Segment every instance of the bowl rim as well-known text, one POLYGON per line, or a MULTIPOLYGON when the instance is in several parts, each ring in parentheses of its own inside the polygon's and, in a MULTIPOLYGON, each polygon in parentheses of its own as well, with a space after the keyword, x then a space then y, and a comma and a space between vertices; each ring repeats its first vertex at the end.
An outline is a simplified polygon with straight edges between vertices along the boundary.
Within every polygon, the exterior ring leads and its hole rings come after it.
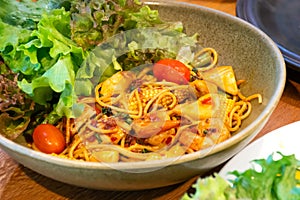
POLYGON ((251 134, 251 130, 255 129, 255 125, 260 121, 266 121, 271 113, 273 112, 279 102, 279 101, 284 89, 286 78, 286 71, 284 59, 279 49, 273 40, 267 36, 264 32, 251 24, 241 19, 224 12, 203 6, 184 2, 179 2, 168 0, 147 0, 143 1, 146 5, 150 5, 178 6, 196 9, 200 12, 217 15, 235 23, 240 24, 253 31, 262 38, 264 39, 264 43, 268 44, 276 57, 273 59, 277 59, 279 68, 278 69, 278 81, 277 86, 273 95, 269 100, 268 104, 257 118, 242 130, 223 142, 215 145, 213 147, 177 157, 159 160, 144 161, 111 163, 89 162, 62 158, 36 151, 14 142, 1 135, 0 136, 0 145, 24 156, 29 155, 34 159, 37 160, 50 163, 54 165, 89 169, 114 170, 120 170, 124 169, 133 170, 157 168, 163 166, 171 166, 180 164, 207 157, 226 149, 236 144, 251 134))

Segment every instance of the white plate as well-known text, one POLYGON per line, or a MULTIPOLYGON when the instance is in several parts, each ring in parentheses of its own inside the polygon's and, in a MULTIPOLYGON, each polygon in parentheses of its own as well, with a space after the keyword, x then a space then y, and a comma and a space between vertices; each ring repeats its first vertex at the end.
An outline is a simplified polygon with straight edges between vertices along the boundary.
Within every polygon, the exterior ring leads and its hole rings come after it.
POLYGON ((282 127, 275 130, 258 139, 245 148, 231 159, 227 163, 219 172, 220 176, 228 180, 232 179, 234 177, 227 172, 231 172, 235 170, 242 172, 250 168, 256 168, 252 161, 256 159, 266 158, 273 153, 280 152, 285 155, 295 154, 296 158, 300 161, 300 121, 298 121, 282 127))

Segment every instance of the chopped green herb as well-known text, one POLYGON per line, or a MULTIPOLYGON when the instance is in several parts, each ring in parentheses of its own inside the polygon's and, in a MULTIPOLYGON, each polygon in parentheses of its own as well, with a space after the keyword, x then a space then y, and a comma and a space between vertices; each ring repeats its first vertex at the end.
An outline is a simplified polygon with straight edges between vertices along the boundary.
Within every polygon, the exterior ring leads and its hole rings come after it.
POLYGON ((143 148, 142 153, 149 153, 150 151, 146 149, 144 149, 143 148))
POLYGON ((102 107, 102 109, 101 110, 104 115, 111 116, 113 115, 111 108, 107 107, 102 107))
POLYGON ((101 144, 102 142, 102 140, 99 134, 94 134, 94 135, 98 142, 98 144, 101 144))

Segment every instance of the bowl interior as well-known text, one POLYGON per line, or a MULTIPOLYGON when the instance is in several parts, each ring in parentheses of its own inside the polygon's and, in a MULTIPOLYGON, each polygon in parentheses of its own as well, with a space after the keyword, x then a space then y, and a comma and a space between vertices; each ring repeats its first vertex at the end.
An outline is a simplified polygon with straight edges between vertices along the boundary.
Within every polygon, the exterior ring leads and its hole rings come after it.
POLYGON ((200 37, 200 42, 203 47, 212 47, 219 53, 219 65, 229 65, 233 66, 237 80, 242 79, 247 81, 241 86, 241 92, 246 95, 250 95, 256 93, 262 94, 264 104, 260 105, 253 101, 253 111, 249 118, 245 119, 239 132, 241 132, 250 125, 257 124, 263 115, 272 110, 272 107, 276 105, 282 93, 285 81, 285 75, 284 62, 281 54, 273 41, 262 32, 253 26, 227 14, 209 9, 182 3, 179 5, 167 3, 162 3, 152 2, 151 5, 154 9, 158 9, 162 18, 171 21, 181 20, 186 30, 187 34, 191 35, 198 32, 200 37))
MULTIPOLYGON (((254 27, 238 19, 226 14, 210 9, 183 3, 177 3, 150 1, 145 3, 149 5, 154 9, 157 9, 164 20, 169 21, 182 21, 187 35, 192 35, 199 32, 200 40, 200 44, 204 47, 212 47, 219 53, 219 65, 229 65, 233 66, 237 79, 242 79, 247 81, 241 87, 241 92, 247 96, 256 93, 260 93, 263 97, 263 104, 258 104, 255 100, 253 103, 253 110, 250 116, 244 120, 240 129, 235 133, 236 137, 229 139, 229 143, 233 144, 246 137, 250 134, 246 131, 252 127, 250 126, 255 126, 269 114, 278 102, 281 95, 285 80, 285 71, 283 67, 282 57, 277 48, 267 36, 254 27)), ((215 151, 209 151, 212 153, 224 149, 221 143, 215 151)), ((204 155, 207 155, 207 151, 205 151, 204 155)), ((20 143, 24 143, 20 139, 20 143)))
MULTIPOLYGON (((163 20, 170 21, 182 21, 188 35, 199 33, 202 46, 215 48, 219 55, 219 65, 232 65, 238 79, 242 79, 246 80, 241 89, 242 93, 247 96, 255 93, 260 93, 263 97, 263 104, 258 104, 255 100, 253 103, 253 110, 249 118, 243 121, 242 127, 233 137, 220 144, 216 145, 214 149, 206 150, 182 157, 173 162, 172 165, 194 160, 219 152, 239 142, 253 134, 257 134, 272 112, 278 103, 284 87, 285 81, 285 68, 284 61, 280 52, 274 42, 263 33, 253 26, 237 18, 224 13, 207 8, 190 4, 167 1, 150 1, 145 3, 158 10, 163 20)), ((51 163, 64 166, 68 168, 73 168, 94 170, 105 169, 125 169, 155 168, 170 162, 171 161, 153 161, 130 163, 117 163, 108 166, 104 164, 72 161, 54 157, 34 151, 20 145, 16 147, 14 143, 0 136, 0 144, 8 151, 13 158, 20 158, 14 154, 21 154, 32 159, 42 161, 45 163, 51 163)), ((26 162, 27 167, 34 169, 30 166, 30 162, 26 162)), ((21 163, 23 161, 16 159, 21 163)), ((232 157, 235 152, 232 152, 232 157)))

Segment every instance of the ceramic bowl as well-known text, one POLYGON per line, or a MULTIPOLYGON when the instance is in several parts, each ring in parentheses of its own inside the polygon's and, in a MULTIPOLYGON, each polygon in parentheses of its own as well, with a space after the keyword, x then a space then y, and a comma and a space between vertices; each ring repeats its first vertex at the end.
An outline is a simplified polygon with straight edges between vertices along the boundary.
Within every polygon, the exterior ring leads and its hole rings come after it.
POLYGON ((171 185, 187 180, 192 177, 202 174, 226 161, 246 146, 256 136, 266 123, 278 103, 284 88, 286 74, 284 60, 275 43, 264 33, 248 23, 236 17, 208 8, 185 3, 180 3, 171 1, 147 2, 153 9, 158 9, 162 18, 171 21, 183 21, 187 34, 199 33, 203 47, 214 47, 219 54, 219 65, 232 65, 238 79, 244 79, 248 81, 243 88, 243 94, 261 93, 263 97, 263 104, 254 103, 251 116, 244 120, 240 130, 229 139, 209 149, 186 155, 173 159, 128 163, 120 163, 110 164, 76 161, 55 157, 32 150, 0 136, 0 147, 19 163, 45 176, 65 183, 88 188, 108 190, 137 190, 155 188, 171 185))

